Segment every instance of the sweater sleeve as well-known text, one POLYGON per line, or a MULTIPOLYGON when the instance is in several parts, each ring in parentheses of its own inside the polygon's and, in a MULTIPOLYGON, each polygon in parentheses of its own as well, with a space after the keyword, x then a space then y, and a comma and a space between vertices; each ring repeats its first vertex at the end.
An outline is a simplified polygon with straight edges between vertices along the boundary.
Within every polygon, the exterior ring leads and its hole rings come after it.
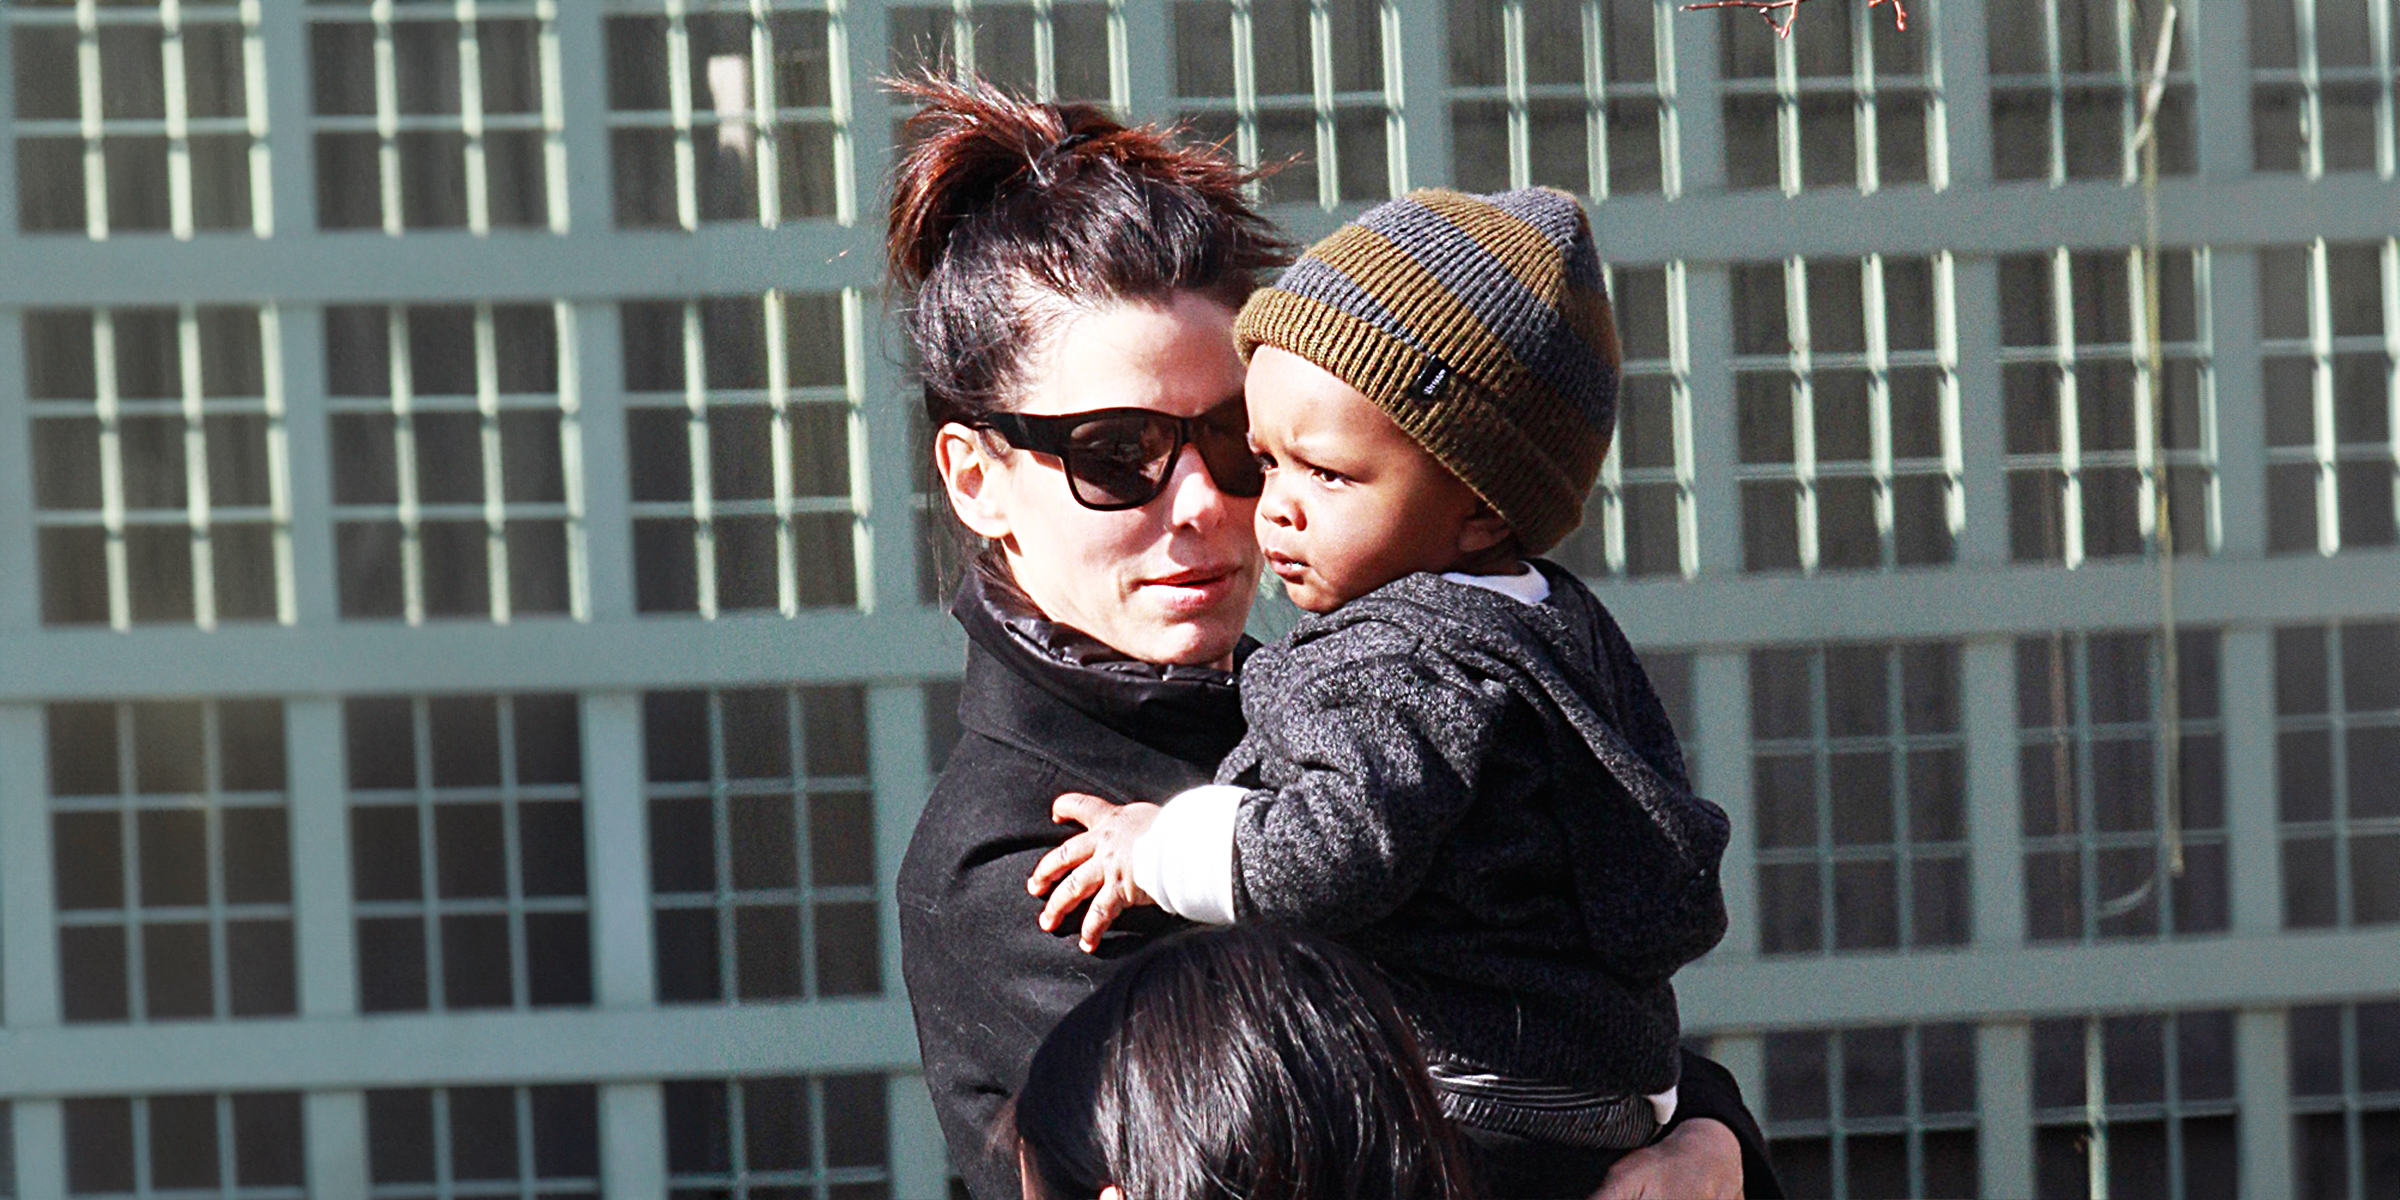
POLYGON ((1457 823, 1475 802, 1481 773, 1513 698, 1501 684, 1469 680, 1439 658, 1393 653, 1346 661, 1320 672, 1296 672, 1275 702, 1275 754, 1258 754, 1258 786, 1243 798, 1234 828, 1234 898, 1238 919, 1294 926, 1338 936, 1386 917, 1416 891, 1457 823))

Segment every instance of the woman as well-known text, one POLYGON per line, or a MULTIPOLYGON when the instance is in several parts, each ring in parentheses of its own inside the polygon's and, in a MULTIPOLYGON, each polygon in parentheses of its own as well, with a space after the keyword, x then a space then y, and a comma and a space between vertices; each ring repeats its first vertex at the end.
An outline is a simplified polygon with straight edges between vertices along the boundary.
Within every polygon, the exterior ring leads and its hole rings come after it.
MULTIPOLYGON (((1250 527, 1260 479, 1244 443, 1243 372, 1230 336, 1235 308, 1289 249, 1242 195, 1250 177, 1212 152, 1175 146, 1150 129, 1124 129, 1093 107, 1022 104, 984 89, 924 81, 903 89, 926 106, 909 122, 912 147, 893 175, 888 253, 921 369, 935 465, 954 515, 983 544, 952 607, 971 639, 959 710, 965 733, 927 804, 898 879, 904 968, 930 1087, 956 1165, 977 1200, 1020 1195, 1012 1138, 993 1127, 1040 1039, 1134 949, 1183 924, 1150 908, 1123 917, 1090 956, 1069 937, 1041 933, 1026 882, 1039 858, 1069 833, 1051 819, 1052 799, 1069 790, 1120 800, 1168 795, 1206 780, 1244 731, 1232 675, 1261 565, 1250 527)), ((1772 1193, 1758 1132, 1723 1068, 1687 1054, 1677 1123, 1662 1141, 1619 1162, 1604 1194, 1705 1196, 1772 1193)))

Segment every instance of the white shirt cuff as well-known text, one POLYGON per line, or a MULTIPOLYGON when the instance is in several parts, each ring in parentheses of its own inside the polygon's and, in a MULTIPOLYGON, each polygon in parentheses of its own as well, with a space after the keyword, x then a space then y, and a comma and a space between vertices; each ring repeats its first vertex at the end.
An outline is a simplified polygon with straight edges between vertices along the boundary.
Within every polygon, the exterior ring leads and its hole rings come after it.
POLYGON ((1209 784, 1187 790, 1168 801, 1151 827, 1136 841, 1132 853, 1133 882, 1168 912, 1202 924, 1223 925, 1234 924, 1233 849, 1236 818, 1247 789, 1232 785, 1209 784))
POLYGON ((1662 1127, 1671 1120, 1678 1107, 1678 1087, 1671 1087, 1664 1092, 1646 1097, 1652 1107, 1658 1124, 1662 1127))

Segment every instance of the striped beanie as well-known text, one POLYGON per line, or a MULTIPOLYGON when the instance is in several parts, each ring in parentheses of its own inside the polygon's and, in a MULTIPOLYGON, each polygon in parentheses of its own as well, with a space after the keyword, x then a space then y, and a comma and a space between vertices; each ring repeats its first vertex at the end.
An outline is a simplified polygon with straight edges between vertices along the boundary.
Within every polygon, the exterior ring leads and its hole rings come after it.
POLYGON ((1485 196, 1426 188, 1372 208, 1310 249, 1273 284, 1254 293, 1236 318, 1236 341, 1245 363, 1259 344, 1277 346, 1324 368, 1363 393, 1510 524, 1528 555, 1547 552, 1576 527, 1614 430, 1619 353, 1592 233, 1578 201, 1560 190, 1530 188, 1485 196))

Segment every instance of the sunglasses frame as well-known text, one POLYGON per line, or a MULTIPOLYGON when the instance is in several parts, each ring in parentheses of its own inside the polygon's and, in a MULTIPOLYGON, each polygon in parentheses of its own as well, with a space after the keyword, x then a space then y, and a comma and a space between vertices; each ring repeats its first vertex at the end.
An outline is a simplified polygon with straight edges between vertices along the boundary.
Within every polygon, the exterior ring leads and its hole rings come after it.
MULTIPOLYGON (((1179 417, 1153 409, 1134 407, 1114 407, 1067 414, 1033 415, 1003 410, 987 414, 970 427, 995 433, 1015 448, 1058 458, 1072 498, 1081 506, 1096 511, 1124 511, 1144 507, 1162 495, 1173 476, 1172 464, 1186 446, 1198 447, 1193 431, 1227 409, 1240 409, 1245 402, 1236 398, 1197 416, 1179 417), (1095 503, 1084 495, 1079 484, 1086 482, 1076 473, 1071 455, 1075 430, 1100 419, 1130 418, 1172 423, 1176 439, 1166 458, 1170 468, 1158 479, 1150 492, 1137 500, 1115 503, 1095 503)), ((1204 449, 1200 457, 1213 485, 1230 497, 1253 499, 1263 491, 1263 482, 1246 494, 1228 485, 1204 449)), ((1245 413, 1243 459, 1251 459, 1246 442, 1247 422, 1245 413)))

